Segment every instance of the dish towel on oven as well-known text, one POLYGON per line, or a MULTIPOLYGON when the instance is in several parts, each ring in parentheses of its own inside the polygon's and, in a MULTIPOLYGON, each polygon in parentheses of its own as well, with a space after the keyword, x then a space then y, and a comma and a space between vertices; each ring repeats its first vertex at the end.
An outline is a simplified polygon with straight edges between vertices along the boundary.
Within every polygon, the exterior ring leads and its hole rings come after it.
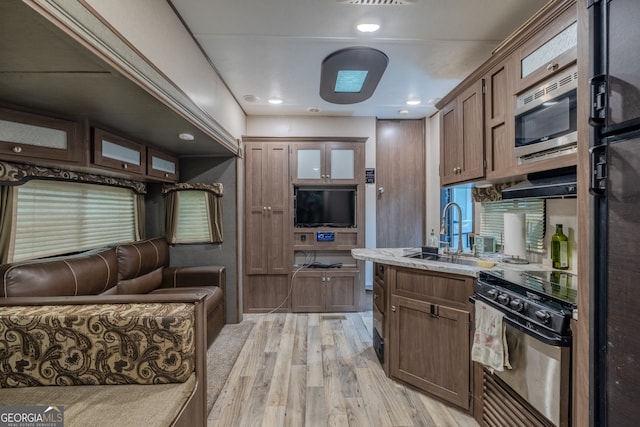
POLYGON ((503 371, 505 367, 511 369, 509 362, 509 354, 506 339, 505 324, 503 319, 504 315, 500 312, 492 307, 480 301, 476 301, 475 306, 475 330, 472 349, 472 360, 483 364, 497 371, 503 371))

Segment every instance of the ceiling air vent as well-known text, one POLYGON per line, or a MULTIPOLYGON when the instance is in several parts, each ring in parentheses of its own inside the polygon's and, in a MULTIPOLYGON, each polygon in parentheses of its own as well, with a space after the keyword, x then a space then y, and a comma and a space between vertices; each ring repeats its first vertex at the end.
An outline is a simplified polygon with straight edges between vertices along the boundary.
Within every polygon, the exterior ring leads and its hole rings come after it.
POLYGON ((412 5, 417 4, 419 0, 336 0, 337 4, 342 4, 361 5, 365 6, 370 5, 412 5))

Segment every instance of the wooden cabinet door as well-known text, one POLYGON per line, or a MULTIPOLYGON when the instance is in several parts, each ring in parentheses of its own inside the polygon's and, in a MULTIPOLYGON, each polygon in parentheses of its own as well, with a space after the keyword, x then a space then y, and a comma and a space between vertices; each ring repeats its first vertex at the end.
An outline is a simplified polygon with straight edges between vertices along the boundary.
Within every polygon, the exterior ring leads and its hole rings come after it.
POLYGON ((173 182, 177 182, 179 178, 179 167, 178 158, 171 154, 149 147, 147 147, 147 175, 156 178, 161 181, 173 182))
POLYGON ((93 155, 92 160, 95 165, 99 167, 132 174, 142 175, 146 175, 146 149, 144 145, 138 143, 108 132, 94 127, 93 132, 93 155))
POLYGON ((303 271, 296 274, 292 284, 291 303, 291 310, 294 312, 321 312, 325 311, 324 296, 325 273, 321 271, 303 271))
POLYGON ((390 316, 391 320, 390 335, 394 338, 391 340, 390 369, 391 375, 396 378, 465 409, 470 409, 470 351, 469 312, 427 302, 408 298, 392 294, 390 316))
POLYGON ((483 101, 482 80, 479 80, 441 110, 441 184, 447 185, 484 177, 484 142, 483 101))
POLYGON ((82 127, 79 122, 60 119, 8 109, 0 108, 0 156, 5 159, 41 164, 45 163, 57 165, 62 164, 66 165, 82 163, 85 159, 83 155, 82 127))
POLYGON ((461 146, 458 142, 459 125, 457 116, 458 112, 456 99, 441 109, 440 122, 441 141, 440 148, 440 176, 442 185, 446 185, 457 181, 458 177, 458 162, 462 155, 461 150, 461 146))
POLYGON ((245 166, 246 178, 246 214, 245 218, 246 226, 246 236, 245 241, 246 255, 245 266, 247 274, 287 274, 289 270, 290 239, 285 237, 290 235, 289 213, 288 158, 288 149, 286 144, 266 144, 256 143, 247 145, 245 166))
POLYGON ((339 271, 332 271, 325 274, 324 288, 325 310, 329 312, 352 311, 357 311, 360 305, 359 290, 358 285, 359 281, 357 272, 339 271))
POLYGON ((459 142, 462 146, 461 170, 458 177, 458 181, 466 181, 483 177, 484 175, 484 144, 483 95, 482 82, 480 79, 477 83, 462 93, 459 97, 459 126, 462 132, 460 136, 459 142))
POLYGON ((518 60, 517 73, 517 92, 520 92, 548 78, 555 73, 576 62, 577 56, 577 38, 578 34, 577 23, 577 6, 573 4, 538 32, 518 49, 515 55, 518 60))
POLYGON ((487 179, 504 177, 513 175, 513 169, 516 165, 516 160, 514 152, 514 129, 513 118, 515 101, 513 93, 514 87, 512 67, 514 62, 510 59, 495 67, 484 76, 485 91, 484 101, 485 129, 485 157, 487 162, 486 175, 487 179))
POLYGON ((268 226, 267 233, 263 235, 263 252, 268 258, 268 274, 288 274, 290 267, 291 222, 289 212, 289 201, 291 197, 291 189, 289 185, 288 158, 288 144, 269 144, 267 151, 266 167, 262 168, 266 175, 263 187, 264 194, 263 199, 267 204, 266 219, 268 226))

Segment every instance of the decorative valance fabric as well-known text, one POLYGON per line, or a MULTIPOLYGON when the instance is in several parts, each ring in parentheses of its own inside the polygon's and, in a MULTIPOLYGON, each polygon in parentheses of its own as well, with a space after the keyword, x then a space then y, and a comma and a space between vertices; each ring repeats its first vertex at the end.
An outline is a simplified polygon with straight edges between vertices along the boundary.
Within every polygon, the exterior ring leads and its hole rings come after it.
POLYGON ((108 185, 129 188, 138 194, 146 194, 146 184, 142 182, 87 173, 70 171, 61 169, 0 161, 0 184, 18 185, 35 178, 46 179, 52 179, 97 184, 108 185))
POLYGON ((500 183, 498 184, 494 184, 489 187, 472 187, 472 200, 477 203, 484 202, 497 201, 502 200, 502 196, 501 191, 513 185, 513 183, 500 183))
POLYGON ((223 183, 213 183, 209 184, 201 183, 178 183, 176 184, 164 184, 162 190, 162 194, 166 194, 173 191, 193 190, 206 191, 215 195, 215 196, 222 197, 223 193, 223 183))

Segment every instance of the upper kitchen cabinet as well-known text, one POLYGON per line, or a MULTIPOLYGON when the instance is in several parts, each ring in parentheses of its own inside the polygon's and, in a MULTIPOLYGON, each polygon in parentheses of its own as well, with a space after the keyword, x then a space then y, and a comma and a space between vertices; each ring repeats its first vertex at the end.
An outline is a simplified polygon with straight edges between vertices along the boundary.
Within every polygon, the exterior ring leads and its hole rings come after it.
POLYGON ((473 180, 484 176, 483 99, 482 80, 479 80, 465 90, 441 110, 440 122, 441 140, 441 159, 440 170, 441 184, 446 185, 473 180))
POLYGON ((62 164, 67 165, 81 163, 84 159, 82 148, 82 125, 78 122, 7 109, 0 108, 0 156, 4 159, 31 163, 36 162, 40 164, 62 164))
POLYGON ((160 181, 173 182, 177 182, 179 178, 178 158, 173 155, 147 146, 147 175, 160 181))
POLYGON ((485 87, 484 103, 485 140, 486 178, 493 179, 511 175, 516 164, 516 160, 514 152, 514 128, 513 124, 514 104, 514 98, 513 94, 514 82, 512 70, 514 64, 514 60, 508 59, 494 67, 486 73, 483 79, 485 87))
POLYGON ((517 92, 521 91, 565 68, 576 61, 577 57, 577 14, 576 5, 567 9, 523 44, 517 51, 516 55, 518 59, 517 76, 517 92))
POLYGON ((292 144, 291 161, 292 183, 297 184, 358 184, 364 179, 364 152, 362 144, 355 142, 314 142, 292 144))
POLYGON ((110 133, 100 129, 94 128, 93 132, 92 161, 96 166, 129 174, 138 175, 146 175, 146 151, 145 146, 116 135, 110 133))

